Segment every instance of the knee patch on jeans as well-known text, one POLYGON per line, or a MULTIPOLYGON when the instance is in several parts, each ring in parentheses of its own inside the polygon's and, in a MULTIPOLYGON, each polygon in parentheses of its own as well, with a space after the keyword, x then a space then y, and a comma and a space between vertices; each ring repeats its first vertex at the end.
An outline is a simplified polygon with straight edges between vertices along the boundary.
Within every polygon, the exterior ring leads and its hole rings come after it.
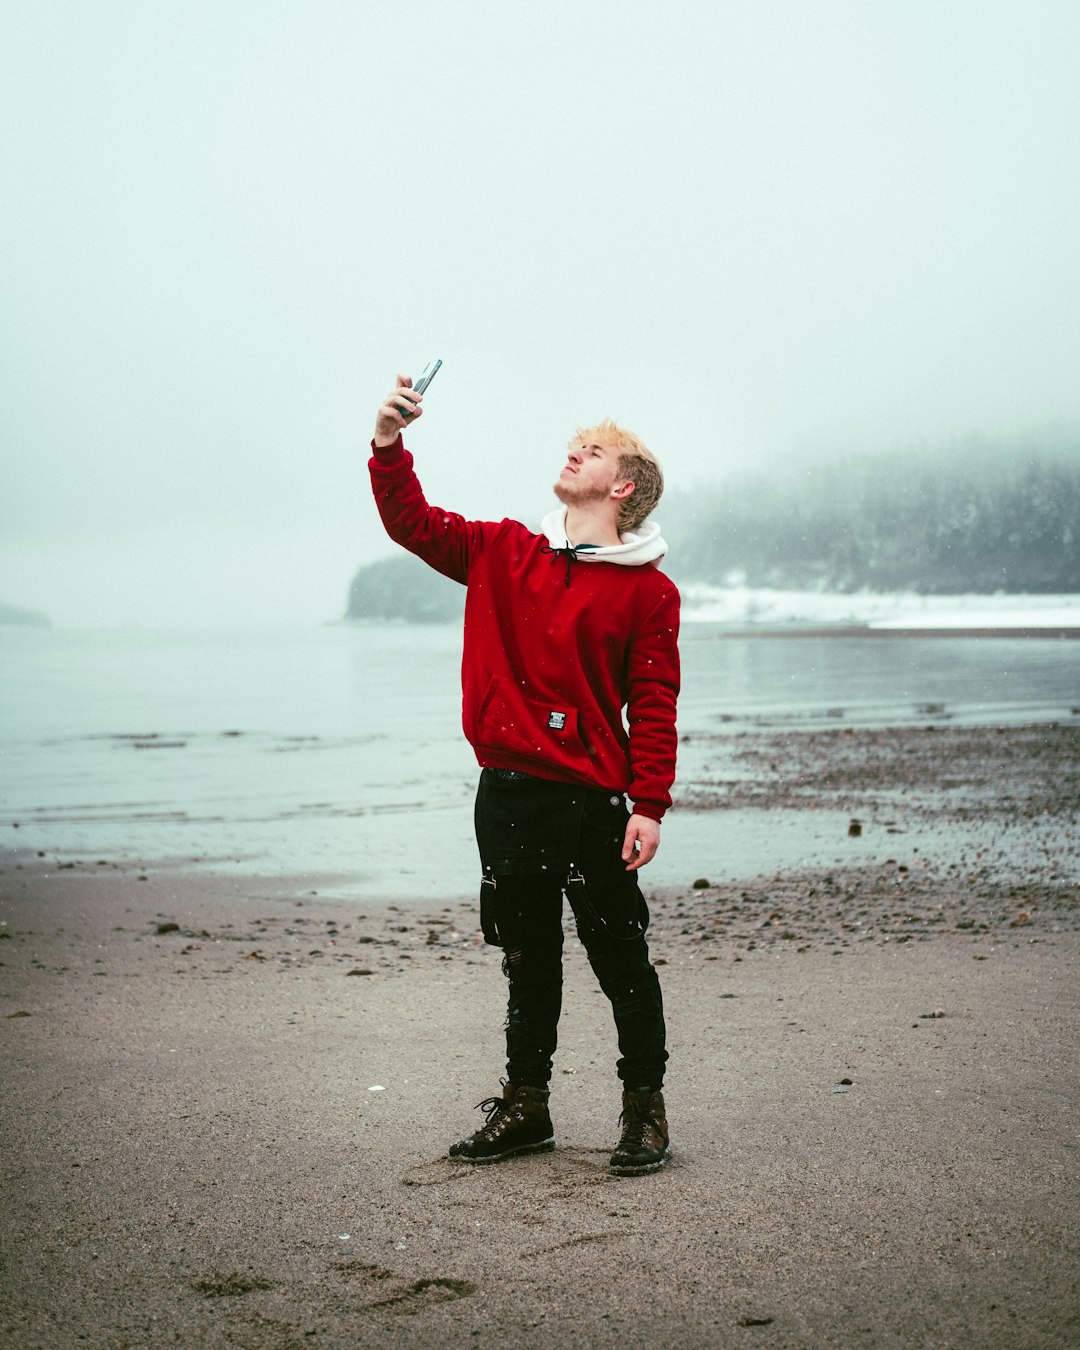
POLYGON ((497 881, 487 868, 487 874, 482 878, 480 893, 480 912, 481 926, 485 943, 499 947, 504 946, 498 931, 496 912, 496 897, 497 881))

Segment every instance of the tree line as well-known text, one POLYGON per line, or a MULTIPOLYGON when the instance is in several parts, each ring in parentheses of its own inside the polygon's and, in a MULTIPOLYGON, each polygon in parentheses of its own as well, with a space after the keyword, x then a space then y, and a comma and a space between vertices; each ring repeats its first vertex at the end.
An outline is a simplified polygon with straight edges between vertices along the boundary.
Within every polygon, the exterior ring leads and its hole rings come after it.
POLYGON ((943 458, 923 454, 835 462, 780 474, 739 475, 719 487, 664 496, 663 527, 672 547, 672 574, 678 580, 720 584, 737 576, 751 586, 848 592, 909 590, 924 594, 987 593, 1066 593, 1080 591, 1080 456, 1044 455, 986 446, 966 455, 943 458))

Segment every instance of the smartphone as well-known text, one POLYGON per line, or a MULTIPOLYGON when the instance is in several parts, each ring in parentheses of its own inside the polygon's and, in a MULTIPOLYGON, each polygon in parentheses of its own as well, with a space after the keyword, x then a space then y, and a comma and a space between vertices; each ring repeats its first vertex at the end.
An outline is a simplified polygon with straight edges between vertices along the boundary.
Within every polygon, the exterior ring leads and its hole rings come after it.
POLYGON ((441 359, 435 359, 428 364, 413 385, 413 390, 418 394, 423 394, 442 364, 441 359))
MULTIPOLYGON (((419 377, 413 384, 412 389, 417 394, 423 394, 442 364, 441 359, 435 359, 426 366, 419 377)), ((413 415, 410 411, 403 410, 403 415, 408 419, 413 415)))

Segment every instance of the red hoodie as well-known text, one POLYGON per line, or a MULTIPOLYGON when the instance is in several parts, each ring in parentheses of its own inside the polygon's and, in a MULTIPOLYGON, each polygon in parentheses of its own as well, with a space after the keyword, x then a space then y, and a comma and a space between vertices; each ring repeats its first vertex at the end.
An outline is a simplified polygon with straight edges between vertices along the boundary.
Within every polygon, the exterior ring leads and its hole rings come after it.
POLYGON ((671 800, 677 741, 675 722, 679 677, 679 594, 673 583, 653 565, 623 566, 601 560, 575 563, 517 521, 476 522, 428 505, 413 469, 413 458, 399 440, 391 447, 375 447, 369 466, 376 503, 388 535, 444 575, 467 586, 462 669, 464 731, 482 767, 516 769, 539 777, 628 793, 636 813, 660 821, 671 800), (626 707, 630 733, 622 719, 626 707))

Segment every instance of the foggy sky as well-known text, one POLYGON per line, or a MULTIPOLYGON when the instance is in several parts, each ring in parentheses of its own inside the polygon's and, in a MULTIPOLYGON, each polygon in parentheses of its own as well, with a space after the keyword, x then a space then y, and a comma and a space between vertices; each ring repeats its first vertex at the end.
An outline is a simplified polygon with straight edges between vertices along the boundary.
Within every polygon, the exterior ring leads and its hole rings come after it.
POLYGON ((0 11, 0 138, 4 353, 0 389, 0 600, 45 610, 58 624, 336 619, 355 565, 390 552, 368 498, 366 461, 374 411, 395 372, 444 358, 422 422, 408 435, 431 499, 474 516, 542 516, 571 430, 608 414, 628 423, 660 454, 672 484, 748 465, 1002 433, 1080 420, 1080 6, 1072 0, 742 0, 738 3, 422 3, 13 0, 0 11))

